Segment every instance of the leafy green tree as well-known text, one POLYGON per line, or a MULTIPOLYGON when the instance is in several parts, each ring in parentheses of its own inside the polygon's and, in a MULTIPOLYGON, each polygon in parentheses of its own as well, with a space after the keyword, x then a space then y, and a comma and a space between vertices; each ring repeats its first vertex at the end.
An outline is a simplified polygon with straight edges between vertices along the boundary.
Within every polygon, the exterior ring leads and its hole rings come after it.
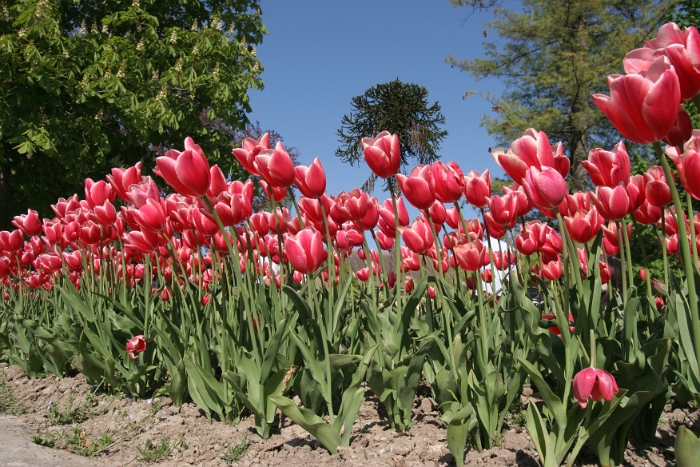
MULTIPOLYGON (((492 8, 496 16, 484 33, 488 38, 494 31, 500 40, 484 43, 485 54, 483 58, 459 60, 451 56, 446 59, 449 63, 479 79, 495 77, 505 82, 505 91, 499 98, 489 93, 481 95, 492 103, 495 116, 483 116, 482 123, 501 145, 506 147, 529 127, 545 131, 552 141, 563 141, 572 163, 570 182, 573 188, 584 189, 588 184, 588 175, 579 162, 586 158, 590 150, 597 147, 610 148, 621 138, 603 114, 592 102, 591 95, 595 93, 608 93, 607 75, 622 72, 622 59, 629 51, 642 46, 666 20, 674 2, 670 0, 571 0, 566 2, 533 0, 522 0, 520 11, 503 9, 499 0, 451 0, 453 5, 470 7, 474 10, 492 8)), ((470 90, 465 97, 476 93, 470 90)))
POLYGON ((257 0, 85 0, 0 0, 0 228, 8 228, 11 217, 31 207, 46 215, 55 199, 81 191, 85 177, 102 178, 111 167, 132 165, 140 160, 150 169, 154 158, 166 148, 181 148, 185 137, 189 135, 204 149, 211 162, 232 173, 239 169, 230 152, 230 133, 205 122, 217 120, 226 128, 243 128, 249 108, 247 90, 262 88, 262 67, 256 56, 255 47, 266 33, 257 0))
MULTIPOLYGON (((401 166, 406 166, 410 159, 415 159, 418 163, 427 164, 439 159, 438 151, 442 140, 447 136, 448 132, 438 127, 445 124, 445 117, 441 114, 438 102, 428 105, 428 89, 415 84, 404 83, 397 79, 385 84, 380 84, 369 89, 362 95, 352 98, 351 104, 353 109, 349 115, 343 116, 341 126, 337 133, 341 146, 336 151, 335 155, 351 165, 359 164, 363 160, 362 137, 374 137, 383 130, 398 135, 401 145, 401 166)), ((372 192, 376 178, 373 174, 362 188, 372 192)))

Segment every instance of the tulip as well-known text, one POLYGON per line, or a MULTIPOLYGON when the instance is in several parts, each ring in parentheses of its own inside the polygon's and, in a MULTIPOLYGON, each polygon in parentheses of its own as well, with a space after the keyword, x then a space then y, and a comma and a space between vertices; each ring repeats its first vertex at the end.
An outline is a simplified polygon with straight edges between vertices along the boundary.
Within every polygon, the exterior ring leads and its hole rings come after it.
POLYGON ((453 203, 459 201, 465 190, 465 180, 462 172, 458 165, 454 162, 445 163, 438 161, 431 165, 431 172, 433 176, 435 192, 436 198, 443 203, 451 202, 453 203))
MULTIPOLYGON (((548 330, 558 336, 561 336, 561 331, 557 325, 548 328, 548 330)), ((541 316, 543 320, 555 320, 555 314, 548 313, 541 316)), ((570 323, 574 321, 574 316, 570 312, 568 319, 570 323)), ((571 333, 575 332, 575 326, 569 326, 571 333)))
POLYGON ((649 203, 660 208, 664 207, 672 202, 671 192, 662 167, 658 166, 651 166, 644 175, 645 183, 646 181, 645 192, 646 198, 649 203))
POLYGON ((619 185, 614 188, 603 186, 598 186, 595 193, 590 193, 591 198, 601 216, 607 220, 620 220, 629 212, 630 204, 629 196, 624 186, 619 185))
POLYGON ((517 196, 512 192, 502 197, 495 194, 492 198, 486 198, 486 203, 488 204, 491 215, 494 221, 498 224, 511 228, 516 220, 517 208, 517 196))
POLYGON ((167 220, 163 203, 149 198, 146 203, 138 209, 133 211, 135 220, 141 228, 142 231, 156 232, 160 232, 164 230, 167 220))
POLYGON ((700 153, 692 149, 690 149, 685 151, 682 155, 676 157, 672 157, 676 165, 681 182, 684 188, 696 199, 700 199, 700 153))
POLYGON ((389 134, 385 131, 379 134, 374 138, 363 138, 361 143, 364 153, 365 160, 374 174, 382 178, 388 178, 397 173, 399 170, 401 162, 401 151, 398 136, 389 134))
POLYGON ((274 150, 270 149, 262 150, 255 158, 255 166, 259 175, 271 186, 277 188, 286 188, 292 185, 295 179, 295 173, 293 163, 283 144, 279 141, 274 150))
POLYGON ((425 254, 433 244, 434 239, 430 228, 427 222, 423 221, 421 218, 417 218, 411 226, 401 229, 401 236, 407 247, 417 254, 425 254))
POLYGON ((656 223, 660 220, 661 216, 661 212, 660 208, 652 205, 647 201, 645 200, 643 204, 637 210, 632 213, 636 221, 646 225, 652 225, 656 223))
POLYGON ((647 272, 645 268, 641 268, 639 272, 640 277, 642 281, 646 281, 647 277, 647 272))
POLYGON ((544 265, 542 270, 542 274, 544 278, 554 281, 559 279, 563 272, 562 266, 560 258, 555 261, 551 261, 544 265))
POLYGON ((489 171, 487 168, 481 175, 476 171, 470 171, 465 177, 465 182, 464 193, 468 202, 477 208, 482 208, 486 206, 489 198, 491 195, 491 184, 489 171))
POLYGON ((659 297, 655 297, 655 305, 658 311, 664 307, 664 302, 663 298, 659 297))
POLYGON ((397 180, 405 198, 414 206, 419 209, 427 209, 435 202, 434 183, 429 165, 419 165, 413 168, 409 176, 405 176, 401 174, 396 175, 397 180))
POLYGON ((563 178, 569 173, 570 160, 564 155, 562 142, 557 145, 556 155, 552 150, 549 140, 544 132, 528 128, 522 137, 513 142, 507 152, 500 150, 494 151, 492 155, 495 160, 516 183, 522 184, 528 169, 533 167, 541 171, 545 167, 550 167, 558 171, 563 178))
POLYGON ((342 192, 335 198, 335 202, 330 210, 330 215, 334 221, 340 224, 350 221, 359 221, 363 219, 367 212, 370 203, 368 195, 357 188, 347 192, 342 192))
POLYGON ((129 186, 142 182, 142 162, 138 162, 136 165, 127 169, 115 168, 111 169, 111 175, 107 175, 106 177, 112 188, 121 199, 126 202, 131 202, 131 199, 128 193, 129 186))
POLYGON ((394 243, 394 237, 386 235, 381 231, 375 231, 375 233, 379 246, 383 250, 388 251, 393 247, 394 243))
POLYGON ((565 197, 568 191, 566 183, 561 174, 556 170, 550 167, 543 167, 541 171, 534 167, 526 171, 525 177, 523 180, 523 187, 532 205, 540 209, 552 209, 558 206, 565 197))
POLYGON ((664 56, 674 68, 679 80, 681 98, 683 102, 690 100, 700 92, 700 35, 695 27, 686 28, 684 32, 674 23, 668 23, 660 28, 657 38, 647 41, 644 48, 634 50, 628 53, 623 61, 626 73, 643 73, 647 71, 657 57, 664 56))
POLYGON ((680 88, 677 75, 670 64, 662 57, 658 57, 650 65, 645 74, 612 75, 608 77, 611 95, 593 94, 593 101, 603 112, 624 137, 641 144, 646 144, 659 141, 669 133, 676 123, 678 111, 681 100, 680 88))
POLYGON ((316 271, 323 264, 327 257, 327 253, 324 247, 321 233, 315 230, 309 228, 305 228, 295 235, 289 234, 285 234, 285 238, 284 243, 287 256, 290 263, 294 269, 303 274, 310 274, 316 271))
POLYGON ((326 176, 319 159, 315 158, 313 162, 309 167, 301 166, 294 167, 295 184, 301 193, 305 196, 311 198, 319 198, 325 193, 326 187, 326 176))
POLYGON ((572 239, 577 242, 585 244, 587 243, 596 237, 602 226, 603 220, 602 216, 596 210, 592 210, 587 213, 583 211, 577 211, 573 217, 566 216, 564 219, 567 229, 572 239))
POLYGON ((373 230, 376 226, 378 222, 379 218, 379 211, 378 200, 375 198, 371 198, 367 205, 367 210, 365 214, 360 221, 360 224, 363 230, 373 230))
POLYGON ((129 358, 133 359, 137 358, 135 354, 143 352, 146 350, 146 343, 144 335, 138 335, 129 340, 130 341, 126 344, 126 348, 129 358))
POLYGON ((517 201, 516 204, 516 217, 522 217, 529 213, 532 208, 532 206, 522 186, 516 183, 515 183, 509 187, 504 187, 503 192, 507 195, 512 193, 515 197, 517 201))
POLYGON ((210 183, 210 167, 205 155, 201 148, 195 144, 191 137, 187 137, 184 143, 185 151, 181 152, 174 150, 167 151, 165 156, 156 158, 156 167, 153 171, 163 178, 169 186, 182 195, 198 197, 203 196, 207 193, 210 183))
POLYGON ((38 214, 36 211, 29 209, 27 215, 16 216, 12 222, 14 226, 21 230, 21 232, 28 236, 36 236, 41 234, 43 230, 38 214))
MULTIPOLYGON (((443 203, 438 200, 436 200, 427 211, 438 232, 447 219, 447 212, 443 203)), ((427 219, 426 211, 423 211, 424 217, 427 219)))
POLYGON ((602 149, 595 149, 590 152, 587 160, 581 162, 589 173, 593 182, 597 186, 605 186, 613 188, 620 184, 627 184, 631 172, 630 161, 624 144, 621 140, 611 151, 606 151, 602 149))
POLYGON ((529 256, 533 254, 537 251, 538 246, 537 239, 534 234, 530 231, 522 231, 515 239, 515 245, 519 252, 525 256, 529 256))
POLYGON ((668 134, 663 139, 663 141, 672 146, 681 146, 691 138, 693 130, 691 118, 683 107, 679 107, 676 122, 668 134))
POLYGON ((457 263, 462 269, 469 271, 477 271, 482 265, 481 256, 484 249, 483 243, 480 241, 473 241, 475 242, 470 242, 463 245, 457 245, 453 249, 457 263))
POLYGON ((607 284, 611 277, 611 272, 608 263, 602 262, 604 261, 599 261, 599 266, 601 281, 602 284, 607 284))
POLYGON ((605 370, 590 367, 580 371, 574 376, 573 383, 573 388, 574 396, 578 401, 581 408, 586 408, 589 397, 596 402, 603 400, 610 402, 619 391, 615 378, 605 370))

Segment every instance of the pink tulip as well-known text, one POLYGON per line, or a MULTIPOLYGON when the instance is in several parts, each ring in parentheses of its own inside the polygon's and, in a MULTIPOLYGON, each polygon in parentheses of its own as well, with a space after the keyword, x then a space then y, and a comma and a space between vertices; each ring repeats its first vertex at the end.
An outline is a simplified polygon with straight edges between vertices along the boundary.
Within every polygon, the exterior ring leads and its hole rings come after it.
POLYGON ((136 165, 127 169, 115 168, 111 169, 111 175, 107 175, 106 177, 116 194, 125 202, 132 202, 128 193, 129 186, 142 182, 142 163, 138 162, 136 165))
POLYGON ((256 140, 251 138, 245 138, 242 142, 242 148, 236 148, 232 150, 232 154, 245 169, 253 175, 260 175, 255 164, 255 158, 261 151, 270 149, 270 137, 269 133, 265 133, 256 140))
POLYGON ((573 217, 566 216, 564 219, 568 232, 573 240, 580 243, 585 244, 595 238, 602 227, 604 220, 597 210, 592 210, 588 212, 582 211, 577 211, 573 217))
POLYGON ((383 250, 388 251, 393 247, 394 243, 394 237, 385 235, 382 231, 376 231, 375 233, 379 246, 383 250))
POLYGON ((679 105, 681 101, 680 88, 677 75, 670 64, 662 57, 658 57, 652 63, 644 74, 612 75, 608 77, 611 95, 594 94, 592 99, 624 137, 641 144, 646 144, 659 141, 669 133, 676 123, 679 105))
POLYGON ((366 214, 370 203, 368 195, 357 188, 347 192, 342 192, 335 198, 335 202, 330 210, 330 215, 334 221, 340 224, 350 221, 361 221, 366 214))
POLYGON ((700 35, 695 27, 686 28, 684 32, 674 23, 668 23, 660 28, 657 38, 647 41, 644 48, 636 49, 628 53, 623 61, 626 73, 642 73, 647 71, 655 59, 663 55, 673 67, 678 77, 682 101, 686 102, 700 93, 700 35))
POLYGON ((301 193, 305 196, 311 198, 316 198, 320 197, 325 193, 326 187, 326 176, 319 159, 315 158, 313 162, 308 168, 304 166, 298 166, 294 168, 295 184, 301 193))
POLYGON ((28 236, 33 236, 40 235, 43 231, 41 223, 37 212, 33 210, 29 209, 27 215, 16 216, 12 222, 13 225, 19 229, 23 233, 28 236))
POLYGON ((573 383, 573 388, 574 396, 578 401, 581 408, 586 408, 588 399, 593 399, 596 403, 602 400, 611 401, 619 391, 615 378, 605 370, 590 367, 580 371, 574 376, 573 383))
POLYGON ((645 192, 647 201, 651 204, 660 208, 664 207, 672 202, 672 198, 670 188, 666 179, 663 168, 659 166, 651 166, 644 175, 646 186, 645 192))
POLYGON ((663 141, 672 146, 681 146, 691 138, 693 131, 691 119, 686 110, 679 106, 676 122, 670 131, 663 139, 663 141))
POLYGON ((562 266, 560 258, 555 261, 551 261, 545 264, 542 270, 542 274, 544 278, 554 281, 559 279, 563 272, 562 266))
POLYGON ((455 246, 453 250, 458 265, 463 269, 469 271, 478 271, 482 265, 481 255, 484 250, 483 242, 479 241, 475 241, 461 245, 455 246))
POLYGON ((486 198, 491 215, 496 223, 511 228, 516 219, 518 198, 512 193, 502 196, 495 195, 491 198, 486 198))
POLYGON ((476 171, 470 171, 464 178, 465 182, 464 193, 469 203, 476 208, 482 208, 486 206, 491 195, 491 184, 489 170, 487 168, 481 175, 476 171))
POLYGON ((620 184, 627 184, 629 179, 631 170, 629 157, 624 144, 621 140, 611 151, 606 151, 602 149, 595 149, 589 153, 588 160, 582 161, 582 164, 589 173, 593 182, 597 186, 605 186, 613 188, 620 184))
POLYGON ((655 305, 658 310, 662 309, 664 306, 664 302, 663 298, 659 297, 655 297, 655 305))
POLYGON ((374 138, 363 138, 361 142, 364 153, 365 160, 372 171, 378 176, 382 178, 388 178, 396 174, 399 170, 401 162, 401 151, 398 136, 389 134, 385 131, 379 134, 374 138))
POLYGON ((558 206, 565 197, 568 191, 565 180, 559 172, 551 167, 545 166, 541 171, 534 167, 527 170, 523 183, 523 187, 532 205, 540 209, 552 209, 558 206))
POLYGON ((591 199, 602 217, 607 220, 620 220, 629 212, 630 204, 629 196, 626 189, 621 184, 613 188, 602 186, 598 186, 595 193, 590 193, 591 199))
POLYGON ((134 217, 136 221, 143 230, 151 232, 160 232, 164 230, 167 220, 163 203, 152 199, 148 199, 146 204, 142 206, 137 210, 133 210, 134 217))
POLYGON ((528 128, 522 137, 513 142, 507 152, 498 149, 492 154, 495 160, 516 183, 522 184, 528 169, 532 167, 541 170, 545 167, 554 168, 563 178, 569 173, 570 162, 563 152, 563 146, 561 142, 557 146, 555 154, 552 150, 549 140, 544 132, 528 128))
POLYGON ((321 232, 307 228, 294 235, 286 233, 284 243, 287 257, 293 268, 303 274, 310 274, 319 269, 326 259, 327 253, 324 247, 321 232))
POLYGON ((674 162, 675 162, 682 185, 695 199, 700 199, 700 153, 693 149, 689 149, 679 156, 673 157, 674 162))
POLYGON ((102 180, 95 182, 88 177, 85 181, 85 196, 90 208, 97 206, 103 205, 106 200, 113 202, 116 196, 116 192, 112 190, 112 188, 110 184, 102 180))
POLYGON ((444 203, 451 202, 457 202, 463 195, 465 188, 465 183, 464 176, 458 165, 454 162, 444 163, 439 161, 432 164, 431 169, 434 181, 435 195, 438 200, 444 203))
POLYGON ((425 254, 433 244, 433 237, 429 224, 420 218, 416 218, 413 224, 409 227, 403 228, 401 232, 401 236, 407 247, 417 254, 425 254))
POLYGON ((647 277, 647 271, 645 268, 641 268, 639 272, 640 278, 642 281, 646 281, 647 277))
POLYGON ((126 348, 129 358, 133 359, 137 358, 135 354, 143 352, 146 350, 146 343, 144 335, 139 335, 134 337, 126 344, 126 348))
POLYGON ((174 150, 167 151, 165 156, 156 158, 156 167, 153 171, 161 177, 177 192, 183 195, 198 197, 203 196, 207 193, 210 183, 210 167, 202 148, 195 144, 191 137, 187 137, 184 143, 185 151, 181 152, 174 150))
POLYGON ((271 186, 277 188, 286 188, 290 186, 294 183, 295 176, 294 165, 282 142, 278 142, 274 150, 270 149, 262 150, 255 158, 255 166, 259 175, 271 186))
POLYGON ((398 183, 406 199, 414 206, 419 209, 428 209, 436 199, 434 191, 434 183, 429 165, 419 165, 414 167, 408 177, 401 174, 396 175, 398 183))

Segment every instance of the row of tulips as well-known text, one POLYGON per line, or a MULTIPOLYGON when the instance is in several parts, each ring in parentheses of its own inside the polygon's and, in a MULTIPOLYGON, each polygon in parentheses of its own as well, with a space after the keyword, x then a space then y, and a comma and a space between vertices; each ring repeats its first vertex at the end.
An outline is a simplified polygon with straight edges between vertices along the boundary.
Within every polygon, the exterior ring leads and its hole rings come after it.
POLYGON ((695 135, 680 104, 700 93, 700 52, 697 31, 663 25, 658 37, 625 58, 626 75, 610 77, 611 95, 593 98, 623 135, 639 144, 653 143, 661 164, 635 175, 623 141, 610 150, 594 149, 585 163, 596 191, 570 193, 565 180, 570 167, 561 142, 553 147, 544 133, 531 129, 494 158, 515 183, 493 195, 488 171, 464 173, 456 162, 416 166, 408 175, 400 174, 400 140, 387 132, 362 140, 366 163, 376 175, 388 180, 391 197, 383 202, 358 189, 330 196, 321 162, 295 168, 282 143, 271 149, 268 136, 246 140, 232 154, 259 182, 272 207, 270 212, 253 212, 254 182, 230 181, 189 137, 182 151, 171 150, 157 159, 154 171, 174 192, 167 194, 137 166, 113 170, 103 181, 86 180, 84 200, 75 195, 53 205, 54 218, 40 219, 35 210, 14 218, 15 231, 0 233, 0 353, 34 377, 46 371, 60 376, 72 366, 94 383, 137 396, 167 394, 177 406, 190 398, 209 415, 233 422, 251 412, 259 435, 268 437, 277 409, 315 436, 332 453, 351 442, 352 427, 368 384, 386 409, 391 427, 410 430, 414 395, 422 379, 430 384, 447 429, 448 446, 461 466, 466 444, 483 450, 497 444, 510 409, 526 383, 536 387, 545 405, 529 404, 526 425, 544 466, 572 465, 582 447, 589 442, 604 466, 621 464, 630 432, 639 440, 653 440, 661 410, 673 393, 678 401, 700 400, 700 329, 696 285, 700 215, 693 214, 691 198, 700 199, 700 135, 695 135), (637 291, 630 245, 636 225, 655 226, 663 256, 676 256, 683 269, 673 270, 666 261, 662 278, 642 272, 643 291, 637 291), (689 200, 685 211, 667 157, 672 161, 689 200), (552 222, 524 221, 533 206, 552 222), (466 201, 480 214, 467 220, 461 211, 466 201), (421 212, 412 222, 405 203, 421 212), (542 299, 530 300, 534 289, 542 299))

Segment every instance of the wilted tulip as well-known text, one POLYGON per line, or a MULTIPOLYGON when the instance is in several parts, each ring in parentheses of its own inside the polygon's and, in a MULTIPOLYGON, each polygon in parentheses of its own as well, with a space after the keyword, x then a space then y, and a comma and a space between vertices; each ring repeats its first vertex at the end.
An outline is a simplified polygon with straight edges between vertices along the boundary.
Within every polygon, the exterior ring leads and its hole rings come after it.
POLYGON ((137 358, 135 354, 143 352, 146 350, 146 343, 144 335, 139 335, 134 337, 126 344, 126 348, 129 358, 133 359, 137 358))

